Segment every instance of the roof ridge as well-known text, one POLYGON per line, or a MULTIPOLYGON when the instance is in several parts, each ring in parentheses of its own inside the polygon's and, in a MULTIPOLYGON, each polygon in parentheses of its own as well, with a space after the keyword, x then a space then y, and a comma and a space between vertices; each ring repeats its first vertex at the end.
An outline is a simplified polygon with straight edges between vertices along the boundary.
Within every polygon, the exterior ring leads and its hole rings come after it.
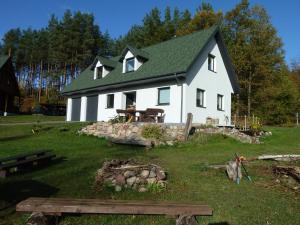
MULTIPOLYGON (((146 49, 151 47, 163 44, 167 42, 169 42, 184 38, 187 38, 185 37, 194 35, 210 30, 215 30, 219 28, 219 25, 216 24, 208 28, 193 32, 193 33, 188 34, 180 36, 175 37, 171 39, 167 40, 154 44, 141 48, 137 48, 132 46, 133 45, 128 44, 127 43, 125 48, 129 46, 138 50, 140 50, 144 51, 149 54, 146 49)), ((110 58, 113 58, 110 60, 114 61, 117 60, 118 62, 117 58, 120 58, 122 54, 120 54, 118 55, 110 58)))
POLYGON ((180 39, 185 38, 188 36, 196 35, 197 34, 201 33, 205 31, 211 30, 215 30, 219 28, 219 25, 212 25, 214 26, 197 31, 196 31, 192 33, 180 36, 177 36, 171 39, 167 40, 154 44, 141 48, 139 49, 141 50, 145 50, 143 49, 149 48, 153 46, 159 45, 164 43, 169 42, 180 39))

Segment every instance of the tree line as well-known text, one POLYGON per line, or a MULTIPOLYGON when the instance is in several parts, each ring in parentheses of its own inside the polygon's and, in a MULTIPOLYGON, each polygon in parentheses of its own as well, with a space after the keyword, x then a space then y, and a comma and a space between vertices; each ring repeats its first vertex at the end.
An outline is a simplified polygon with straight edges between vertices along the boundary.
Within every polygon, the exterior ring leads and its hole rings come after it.
POLYGON ((95 22, 92 14, 77 12, 66 11, 63 17, 59 19, 53 14, 46 27, 38 30, 29 29, 23 30, 18 28, 9 30, 4 36, 0 49, 0 53, 12 55, 16 69, 16 74, 24 98, 32 97, 37 102, 48 102, 53 103, 59 101, 59 91, 80 73, 84 68, 90 64, 96 55, 102 55, 108 57, 117 56, 127 44, 140 48, 171 39, 175 37, 192 33, 219 24, 241 86, 241 93, 234 97, 233 112, 239 115, 256 115, 260 117, 267 123, 274 123, 278 124, 292 122, 295 114, 300 108, 300 63, 296 61, 290 70, 284 60, 285 55, 282 41, 273 25, 267 12, 264 7, 257 5, 250 5, 249 0, 242 0, 234 8, 225 13, 221 11, 215 11, 212 5, 204 2, 192 13, 188 10, 172 9, 168 6, 162 13, 158 8, 154 8, 144 16, 141 25, 133 25, 126 34, 115 39, 111 38, 108 31, 103 32, 95 22))

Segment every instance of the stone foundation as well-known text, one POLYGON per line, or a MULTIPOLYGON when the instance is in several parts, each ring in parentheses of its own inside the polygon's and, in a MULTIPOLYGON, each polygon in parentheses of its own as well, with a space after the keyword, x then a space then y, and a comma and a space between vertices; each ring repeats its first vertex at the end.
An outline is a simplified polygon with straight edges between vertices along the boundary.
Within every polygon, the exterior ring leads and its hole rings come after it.
POLYGON ((126 188, 130 188, 139 192, 144 192, 148 191, 152 184, 158 186, 161 190, 166 188, 166 174, 164 170, 160 167, 156 165, 152 164, 141 164, 136 162, 132 160, 113 160, 111 161, 104 162, 102 168, 98 170, 96 175, 95 182, 96 188, 103 188, 105 185, 114 187, 115 191, 119 192, 120 191, 126 188))

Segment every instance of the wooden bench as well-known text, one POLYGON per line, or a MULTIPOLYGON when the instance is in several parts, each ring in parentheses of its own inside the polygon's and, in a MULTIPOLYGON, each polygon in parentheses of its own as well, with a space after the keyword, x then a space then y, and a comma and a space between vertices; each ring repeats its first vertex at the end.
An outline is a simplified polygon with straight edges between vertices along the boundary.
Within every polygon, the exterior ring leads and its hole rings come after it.
POLYGON ((0 159, 0 177, 4 178, 9 174, 15 171, 19 171, 26 168, 36 165, 41 165, 39 164, 45 163, 49 161, 56 156, 56 155, 51 152, 53 151, 47 150, 38 150, 40 151, 30 152, 32 153, 21 154, 0 159))
POLYGON ((211 216, 213 212, 211 208, 206 205, 196 204, 188 204, 165 202, 137 201, 122 201, 110 200, 88 199, 76 199, 54 198, 30 198, 17 204, 16 211, 21 212, 35 212, 42 213, 45 215, 56 215, 60 216, 63 214, 112 214, 147 215, 165 215, 171 217, 176 217, 180 218, 189 217, 194 218, 194 216, 211 216))

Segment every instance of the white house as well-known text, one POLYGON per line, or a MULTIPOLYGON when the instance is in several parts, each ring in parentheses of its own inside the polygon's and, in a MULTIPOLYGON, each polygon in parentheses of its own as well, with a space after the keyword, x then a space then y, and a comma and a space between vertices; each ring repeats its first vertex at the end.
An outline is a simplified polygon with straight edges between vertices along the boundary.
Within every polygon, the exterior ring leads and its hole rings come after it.
POLYGON ((67 121, 107 121, 117 115, 116 109, 125 109, 130 105, 135 105, 136 110, 144 110, 148 108, 159 108, 164 110, 165 116, 164 122, 171 123, 178 123, 185 122, 187 113, 192 112, 194 123, 206 123, 208 118, 216 119, 220 125, 231 125, 231 98, 232 94, 239 92, 239 85, 221 35, 219 28, 215 26, 209 29, 180 37, 141 49, 127 46, 119 57, 107 58, 100 56, 69 85, 62 91, 67 98, 67 121))

